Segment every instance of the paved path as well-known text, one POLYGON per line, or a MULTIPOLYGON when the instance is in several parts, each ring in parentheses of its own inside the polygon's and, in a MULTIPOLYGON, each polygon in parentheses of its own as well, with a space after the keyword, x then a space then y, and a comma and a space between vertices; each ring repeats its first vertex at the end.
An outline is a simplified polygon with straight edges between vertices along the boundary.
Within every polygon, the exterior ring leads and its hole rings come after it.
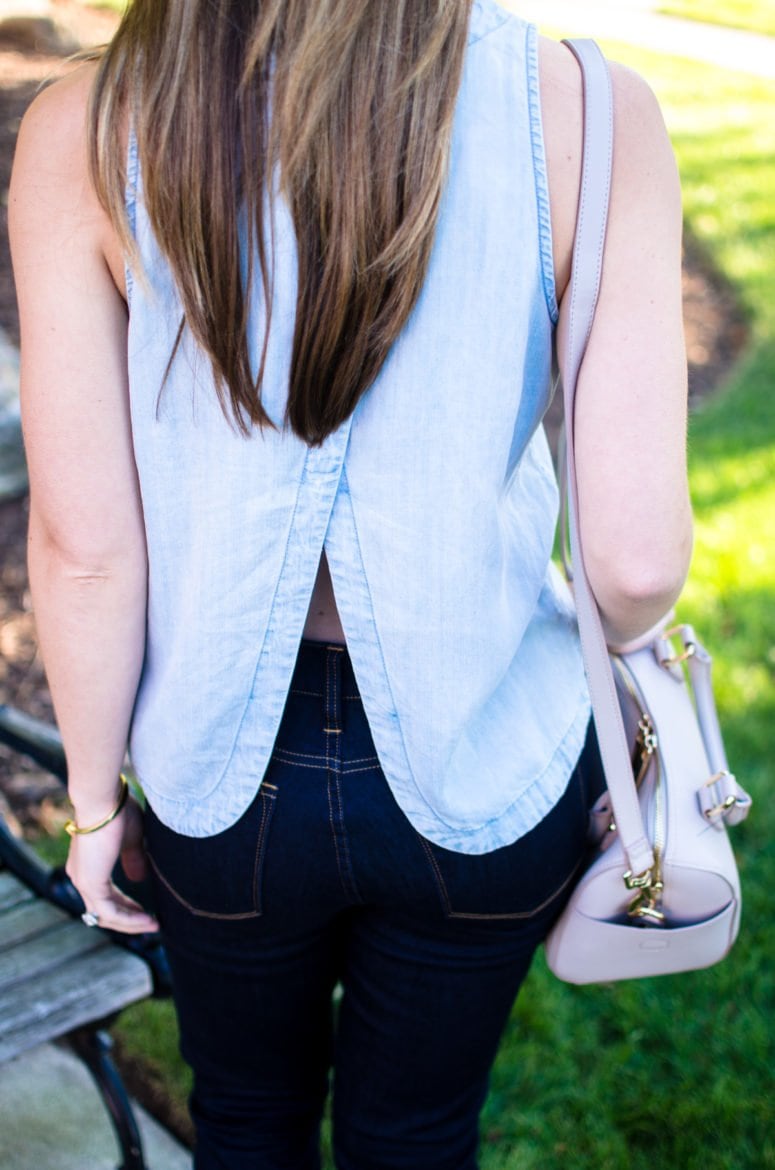
MULTIPOLYGON (((115 1170, 118 1162, 118 1148, 104 1106, 86 1069, 69 1051, 54 1045, 44 1045, 0 1067, 0 1167, 4 1170, 115 1170)), ((190 1170, 191 1155, 144 1112, 138 1108, 138 1121, 150 1170, 190 1170)))
POLYGON ((738 71, 775 81, 775 38, 733 29, 660 15, 647 0, 593 0, 589 3, 578 0, 500 0, 502 5, 545 29, 571 36, 588 36, 611 41, 621 41, 652 50, 738 71))
MULTIPOLYGON (((665 16, 656 12, 657 0, 504 0, 500 0, 503 6, 547 29, 573 36, 588 36, 634 44, 649 49, 739 71, 775 81, 775 38, 723 27, 665 16)), ((51 15, 56 19, 56 7, 48 0, 0 0, 0 18, 9 15, 51 15)))

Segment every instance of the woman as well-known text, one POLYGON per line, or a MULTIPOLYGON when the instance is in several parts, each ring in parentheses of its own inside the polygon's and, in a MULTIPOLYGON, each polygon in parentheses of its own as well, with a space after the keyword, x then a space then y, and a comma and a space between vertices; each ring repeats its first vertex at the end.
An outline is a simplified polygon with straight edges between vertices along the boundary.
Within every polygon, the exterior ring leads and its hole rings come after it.
MULTIPOLYGON (((561 909, 584 850, 586 813, 598 786, 586 691, 570 600, 550 564, 557 493, 540 421, 548 402, 554 331, 563 332, 581 160, 581 78, 570 54, 488 0, 320 1, 135 0, 106 55, 39 95, 22 124, 11 194, 11 229, 22 324, 24 421, 31 476, 30 567, 39 634, 68 760, 74 823, 68 870, 94 923, 134 933, 156 929, 156 921, 117 889, 109 876, 120 851, 130 877, 144 872, 140 810, 116 784, 127 744, 148 801, 144 830, 161 924, 171 959, 184 1054, 193 1066, 198 1169, 318 1166, 317 1129, 333 1065, 334 1151, 340 1169, 474 1167, 478 1117, 498 1039, 533 953, 561 909), (334 1029, 330 1006, 337 981, 344 990, 334 1029)), ((612 208, 599 309, 578 392, 577 454, 587 567, 612 639, 624 641, 648 628, 671 606, 685 577, 691 541, 684 454, 686 392, 680 304, 680 203, 674 163, 655 100, 637 76, 615 67, 616 137, 612 208)))

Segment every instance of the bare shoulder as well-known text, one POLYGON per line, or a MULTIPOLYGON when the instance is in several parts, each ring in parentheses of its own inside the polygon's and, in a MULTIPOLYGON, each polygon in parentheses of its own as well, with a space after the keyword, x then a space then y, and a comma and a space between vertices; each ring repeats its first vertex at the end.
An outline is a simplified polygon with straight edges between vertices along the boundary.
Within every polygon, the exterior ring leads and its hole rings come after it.
POLYGON ((65 168, 68 172, 83 166, 86 160, 87 114, 91 91, 98 62, 86 61, 72 72, 41 91, 28 108, 22 120, 17 150, 17 164, 37 163, 48 168, 54 165, 65 168))
POLYGON ((101 208, 89 176, 87 141, 87 110, 95 67, 90 61, 36 95, 23 118, 18 137, 10 190, 9 210, 12 236, 16 227, 25 233, 45 224, 54 233, 71 233, 74 227, 98 228, 101 208))
POLYGON ((44 233, 49 237, 51 247, 69 251, 75 248, 96 253, 106 260, 120 292, 122 277, 121 253, 113 226, 99 199, 91 178, 89 162, 88 114, 91 92, 98 65, 97 61, 88 61, 38 94, 24 115, 19 132, 9 195, 9 224, 16 263, 23 254, 24 244, 29 239, 37 249, 36 237, 44 233))
MULTIPOLYGON (((560 298, 568 281, 578 201, 583 143, 583 94, 580 68, 571 51, 560 43, 541 37, 539 52, 542 116, 552 212, 556 278, 560 298)), ((680 204, 674 157, 658 102, 651 88, 639 74, 618 62, 609 62, 614 96, 615 124, 613 207, 632 196, 661 198, 668 210, 680 204)))

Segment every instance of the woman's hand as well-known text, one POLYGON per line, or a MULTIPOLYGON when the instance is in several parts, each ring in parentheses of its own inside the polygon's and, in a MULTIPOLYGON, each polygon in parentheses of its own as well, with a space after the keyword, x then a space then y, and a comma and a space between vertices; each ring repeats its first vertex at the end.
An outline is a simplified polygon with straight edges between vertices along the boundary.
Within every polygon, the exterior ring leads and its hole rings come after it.
POLYGON ((133 881, 141 880, 145 876, 147 863, 143 849, 142 813, 137 803, 131 797, 121 813, 107 825, 93 833, 77 835, 72 838, 66 869, 67 874, 83 899, 87 911, 96 916, 100 927, 133 934, 158 931, 158 924, 154 917, 143 910, 138 903, 119 890, 112 880, 112 871, 120 856, 126 877, 133 881))

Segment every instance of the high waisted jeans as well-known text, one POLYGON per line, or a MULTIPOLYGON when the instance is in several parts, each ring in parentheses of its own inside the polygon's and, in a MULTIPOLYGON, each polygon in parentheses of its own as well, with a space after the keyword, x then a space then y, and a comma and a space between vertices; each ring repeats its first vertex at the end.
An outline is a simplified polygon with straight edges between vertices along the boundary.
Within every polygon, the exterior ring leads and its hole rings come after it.
POLYGON ((595 745, 589 742, 561 800, 540 824, 517 843, 481 857, 452 853, 421 838, 398 808, 380 769, 345 648, 303 642, 269 771, 252 805, 234 826, 212 838, 196 839, 177 835, 147 812, 147 837, 160 919, 171 962, 183 1053, 195 1072, 191 1107, 197 1133, 195 1170, 311 1170, 319 1166, 318 1129, 333 1068, 333 1143, 339 1170, 472 1170, 476 1165, 478 1118, 500 1035, 534 952, 564 904, 585 849, 586 813, 601 785, 595 745), (336 984, 342 984, 341 1001, 334 1007, 336 984))

